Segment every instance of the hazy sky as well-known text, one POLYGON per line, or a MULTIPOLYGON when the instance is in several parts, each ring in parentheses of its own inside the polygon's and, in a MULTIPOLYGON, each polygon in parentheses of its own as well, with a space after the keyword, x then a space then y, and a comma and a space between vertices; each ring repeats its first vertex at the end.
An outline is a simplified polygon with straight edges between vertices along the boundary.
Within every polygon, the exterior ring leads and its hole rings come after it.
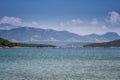
POLYGON ((83 35, 89 34, 93 33, 102 34, 109 31, 116 32, 120 34, 120 0, 0 0, 0 24, 10 24, 19 26, 23 26, 39 28, 44 28, 46 29, 51 28, 57 30, 66 30, 83 35))

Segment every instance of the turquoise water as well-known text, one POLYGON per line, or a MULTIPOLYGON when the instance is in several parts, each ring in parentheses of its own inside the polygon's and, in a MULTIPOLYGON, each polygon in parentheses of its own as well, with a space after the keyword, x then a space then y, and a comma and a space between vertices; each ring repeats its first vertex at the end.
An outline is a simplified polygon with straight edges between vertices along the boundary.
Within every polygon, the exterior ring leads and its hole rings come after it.
POLYGON ((120 80, 120 48, 77 48, 61 49, 43 48, 16 48, 18 49, 10 48, 6 49, 0 49, 0 80, 120 80))

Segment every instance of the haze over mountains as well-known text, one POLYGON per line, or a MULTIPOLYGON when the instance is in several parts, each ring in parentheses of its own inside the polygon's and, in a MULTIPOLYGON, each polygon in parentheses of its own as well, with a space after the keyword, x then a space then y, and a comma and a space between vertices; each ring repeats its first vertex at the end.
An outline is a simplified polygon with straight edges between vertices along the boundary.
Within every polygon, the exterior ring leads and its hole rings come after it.
POLYGON ((63 42, 103 42, 110 41, 118 39, 120 39, 120 37, 117 33, 113 32, 109 32, 105 34, 101 35, 93 34, 83 36, 73 33, 66 31, 58 31, 51 29, 43 29, 37 28, 27 27, 23 27, 13 26, 12 25, 13 29, 9 29, 9 26, 11 27, 11 25, 1 25, 0 26, 7 26, 8 28, 8 30, 5 30, 1 29, 0 32, 0 37, 14 42, 37 42, 48 41, 63 42))

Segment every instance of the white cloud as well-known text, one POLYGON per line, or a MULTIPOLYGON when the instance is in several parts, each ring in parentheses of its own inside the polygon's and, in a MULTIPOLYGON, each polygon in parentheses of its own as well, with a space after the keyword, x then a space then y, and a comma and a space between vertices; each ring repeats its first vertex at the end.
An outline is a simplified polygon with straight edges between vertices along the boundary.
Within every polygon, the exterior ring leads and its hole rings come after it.
POLYGON ((0 19, 0 24, 9 24, 21 27, 32 27, 37 28, 50 29, 56 29, 55 25, 54 27, 50 25, 42 24, 41 24, 38 22, 34 21, 30 22, 26 22, 21 19, 22 18, 14 17, 5 16, 0 19))
POLYGON ((41 26, 39 23, 35 22, 26 22, 28 23, 25 22, 21 24, 21 26, 32 27, 37 27, 41 26))
POLYGON ((106 25, 102 25, 101 28, 104 30, 108 30, 107 26, 106 25))
POLYGON ((41 24, 35 21, 30 22, 26 22, 24 21, 20 18, 16 17, 12 17, 4 16, 4 17, 0 19, 0 24, 10 24, 23 27, 27 26, 25 27, 30 27, 48 29, 54 29, 59 31, 61 30, 65 30, 79 34, 86 35, 84 34, 97 33, 102 33, 107 31, 111 29, 107 29, 110 28, 106 26, 106 24, 99 22, 98 24, 98 20, 95 18, 88 22, 83 22, 82 20, 78 19, 73 19, 63 22, 59 24, 51 24, 47 25, 45 24, 41 24))
POLYGON ((79 24, 83 23, 83 21, 79 19, 73 19, 69 22, 73 24, 79 24))
POLYGON ((65 25, 62 21, 60 24, 61 27, 64 27, 65 25))
POLYGON ((111 24, 120 23, 120 14, 118 12, 112 11, 113 12, 109 12, 107 17, 106 20, 105 18, 106 22, 110 22, 111 24))
POLYGON ((33 21, 34 22, 23 22, 21 18, 15 17, 4 16, 4 17, 0 19, 0 24, 9 24, 23 27, 41 27, 42 25, 37 22, 33 21))
POLYGON ((79 19, 74 19, 64 22, 62 22, 61 21, 60 26, 64 27, 65 26, 77 26, 83 23, 83 21, 79 19))
POLYGON ((90 24, 95 25, 99 24, 98 23, 98 21, 95 17, 90 23, 90 24))
POLYGON ((63 26, 65 27, 66 26, 86 26, 87 24, 87 26, 91 24, 92 25, 97 25, 98 24, 98 20, 95 18, 93 19, 91 20, 93 21, 87 22, 83 22, 83 20, 79 19, 72 19, 68 21, 60 23, 60 26, 64 27, 63 26))
POLYGON ((22 23, 20 18, 15 17, 11 17, 5 16, 1 19, 0 20, 0 24, 8 24, 17 25, 22 23))

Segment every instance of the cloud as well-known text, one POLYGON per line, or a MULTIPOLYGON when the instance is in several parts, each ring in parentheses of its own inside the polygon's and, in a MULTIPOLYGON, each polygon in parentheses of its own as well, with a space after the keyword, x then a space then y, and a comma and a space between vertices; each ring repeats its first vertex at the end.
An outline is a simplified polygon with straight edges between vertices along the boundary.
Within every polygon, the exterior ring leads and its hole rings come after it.
POLYGON ((62 21, 60 24, 61 27, 64 27, 65 25, 62 21))
POLYGON ((72 19, 68 21, 64 22, 62 22, 61 21, 60 26, 64 27, 65 26, 87 26, 91 24, 92 25, 97 25, 98 23, 98 22, 97 18, 93 18, 92 21, 88 22, 84 22, 83 20, 79 19, 72 19))
POLYGON ((120 23, 120 14, 118 12, 114 11, 111 11, 113 12, 109 12, 107 18, 106 17, 105 21, 110 23, 113 24, 120 23))
POLYGON ((22 26, 29 27, 37 27, 42 26, 37 22, 24 22, 20 25, 22 26))
POLYGON ((101 28, 104 30, 108 30, 107 26, 106 25, 102 25, 101 28))
POLYGON ((70 20, 65 22, 61 22, 60 25, 60 26, 64 27, 65 26, 77 26, 83 23, 83 21, 79 19, 72 19, 70 20))
POLYGON ((83 21, 79 19, 73 19, 69 22, 73 24, 79 24, 83 23, 83 21))
POLYGON ((5 16, 1 19, 0 20, 0 24, 8 24, 17 25, 22 23, 20 18, 15 17, 11 17, 5 16))
POLYGON ((26 27, 38 27, 42 26, 42 25, 35 21, 31 22, 23 22, 21 18, 15 17, 4 16, 4 17, 0 19, 0 24, 9 24, 17 26, 26 27))
MULTIPOLYGON (((26 22, 20 18, 16 17, 14 17, 4 16, 4 17, 0 19, 0 24, 10 24, 22 27, 32 27, 37 28, 50 29, 59 30, 57 31, 65 30, 79 34, 83 34, 84 36, 84 34, 95 33, 102 33, 110 30, 109 27, 106 26, 106 23, 104 23, 98 22, 97 18, 91 19, 92 20, 87 22, 80 20, 82 19, 73 19, 63 22, 62 22, 59 24, 51 24, 47 25, 45 24, 41 24, 38 22, 34 21, 30 22, 26 22)), ((107 18, 110 19, 112 18, 107 18)), ((111 17, 110 15, 109 17, 111 17)), ((117 20, 118 22, 118 19, 117 20)))
POLYGON ((98 21, 95 17, 90 23, 90 24, 95 25, 99 24, 98 23, 98 21))

